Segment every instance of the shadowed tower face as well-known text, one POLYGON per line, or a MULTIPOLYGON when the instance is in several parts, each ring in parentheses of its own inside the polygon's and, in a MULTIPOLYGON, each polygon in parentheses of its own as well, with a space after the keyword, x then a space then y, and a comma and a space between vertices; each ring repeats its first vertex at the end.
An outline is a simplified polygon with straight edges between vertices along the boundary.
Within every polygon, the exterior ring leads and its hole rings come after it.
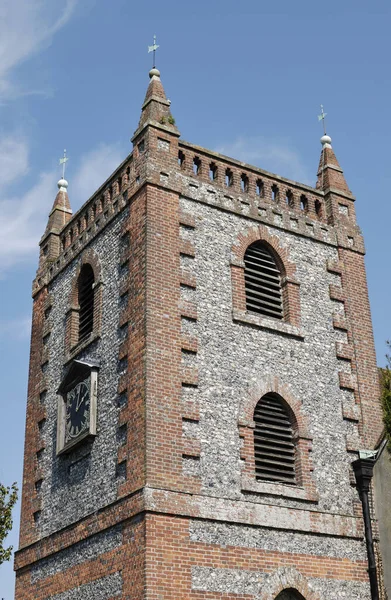
POLYGON ((317 187, 310 187, 181 140, 158 70, 153 67, 130 154, 76 214, 72 216, 67 180, 62 180, 41 241, 38 270, 33 285, 33 317, 28 394, 20 546, 15 558, 17 600, 76 600, 80 598, 152 600, 217 600, 238 597, 267 600, 320 600, 345 596, 351 600, 370 600, 361 512, 350 466, 361 448, 374 448, 382 429, 376 366, 365 275, 363 238, 355 220, 354 201, 328 136, 323 136, 317 187))

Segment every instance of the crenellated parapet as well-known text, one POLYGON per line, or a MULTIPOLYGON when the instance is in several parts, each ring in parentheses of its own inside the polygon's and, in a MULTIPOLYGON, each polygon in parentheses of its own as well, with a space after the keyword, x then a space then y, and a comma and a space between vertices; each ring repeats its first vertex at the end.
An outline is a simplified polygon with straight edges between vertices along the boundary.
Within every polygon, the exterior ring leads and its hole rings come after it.
MULTIPOLYGON (((54 232, 48 225, 40 244, 41 248, 40 261, 36 277, 33 282, 33 296, 77 256, 90 242, 124 207, 139 184, 134 172, 133 157, 132 152, 115 171, 73 216, 68 200, 67 217, 62 224, 59 222, 54 232), (51 235, 55 241, 51 241, 51 235)), ((55 208, 53 208, 49 218, 49 223, 55 208)), ((60 193, 56 197, 55 206, 60 193)))

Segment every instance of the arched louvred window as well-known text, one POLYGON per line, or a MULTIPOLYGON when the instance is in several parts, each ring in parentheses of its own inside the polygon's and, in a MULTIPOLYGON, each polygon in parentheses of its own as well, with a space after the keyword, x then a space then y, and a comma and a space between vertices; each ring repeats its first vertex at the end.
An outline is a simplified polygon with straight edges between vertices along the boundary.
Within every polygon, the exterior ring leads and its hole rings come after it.
POLYGON ((88 337, 93 330, 94 318, 94 291, 93 287, 94 281, 94 274, 91 265, 85 263, 81 270, 78 281, 78 292, 79 314, 79 342, 88 337))
POLYGON ((281 278, 280 271, 273 256, 266 246, 260 240, 248 246, 244 256, 245 269, 244 273, 245 283, 246 307, 248 311, 257 313, 279 319, 283 319, 283 309, 281 287, 281 278))
POLYGON ((294 431, 291 418, 280 397, 273 393, 268 393, 258 402, 254 412, 254 420, 255 424, 254 435, 255 474, 257 480, 266 480, 289 484, 296 484, 294 431))

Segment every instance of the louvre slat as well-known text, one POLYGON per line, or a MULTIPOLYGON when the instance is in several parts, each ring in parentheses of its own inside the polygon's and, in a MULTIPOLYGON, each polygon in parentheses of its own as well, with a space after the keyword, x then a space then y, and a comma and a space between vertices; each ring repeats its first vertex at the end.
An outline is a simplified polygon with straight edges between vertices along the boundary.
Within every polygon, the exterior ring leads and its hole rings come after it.
POLYGON ((255 411, 255 415, 259 414, 265 417, 273 419, 278 418, 276 419, 281 419, 284 417, 288 423, 290 422, 288 416, 283 412, 285 411, 280 411, 278 412, 274 410, 272 410, 268 407, 267 406, 263 407, 261 411, 255 411))
POLYGON ((269 403, 266 399, 266 397, 265 396, 264 401, 262 404, 262 409, 258 409, 257 407, 255 413, 259 410, 266 410, 286 414, 284 409, 282 406, 269 403))
POLYGON ((267 257, 254 254, 246 254, 246 259, 257 265, 262 265, 266 268, 272 269, 276 269, 277 268, 274 260, 271 256, 267 257))
POLYGON ((249 276, 245 280, 245 285, 246 289, 260 290, 264 290, 275 295, 280 298, 281 297, 280 292, 279 286, 272 282, 264 280, 262 282, 257 278, 249 276))
POLYGON ((285 462, 282 457, 278 456, 273 457, 268 454, 269 458, 266 458, 267 455, 256 453, 254 459, 262 461, 262 468, 265 469, 269 467, 272 471, 276 471, 283 472, 288 475, 291 474, 294 461, 293 456, 291 459, 287 458, 285 462))
POLYGON ((295 447, 293 441, 293 432, 290 418, 279 398, 272 394, 268 394, 259 401, 254 412, 255 427, 254 434, 254 452, 256 479, 295 483, 295 447))
POLYGON ((267 439, 259 439, 254 441, 254 446, 258 448, 268 448, 272 450, 278 448, 282 452, 292 452, 294 449, 294 444, 288 441, 278 441, 267 439))
POLYGON ((262 471, 274 476, 275 477, 279 476, 288 478, 293 479, 294 479, 294 477, 291 473, 289 469, 290 468, 278 468, 277 469, 275 465, 265 465, 262 467, 262 471))
MULTIPOLYGON (((280 420, 276 414, 274 418, 269 415, 265 414, 258 418, 260 421, 262 418, 262 423, 260 423, 260 429, 262 429, 262 427, 267 427, 265 428, 273 427, 273 425, 277 425, 279 429, 285 425, 285 427, 289 432, 290 430, 290 423, 288 419, 281 418, 280 420)), ((256 416, 255 421, 257 421, 257 417, 256 416)))
POLYGON ((257 438, 255 441, 255 446, 259 445, 260 446, 266 446, 267 444, 267 447, 274 448, 278 446, 281 447, 282 452, 284 450, 289 451, 294 448, 294 444, 291 442, 284 440, 270 440, 270 438, 262 436, 257 436, 257 438))
POLYGON ((279 476, 274 476, 270 474, 265 474, 263 475, 258 478, 267 481, 274 481, 280 483, 292 484, 295 482, 290 478, 279 476))
POLYGON ((258 247, 252 246, 248 248, 248 255, 250 256, 261 257, 265 260, 267 260, 274 264, 274 260, 273 258, 267 250, 260 247, 258 247))
POLYGON ((255 282, 247 280, 245 283, 245 287, 246 293, 253 293, 259 295, 265 294, 270 297, 271 297, 279 303, 281 304, 281 297, 279 291, 279 289, 274 286, 263 284, 265 285, 260 285, 259 282, 255 282))
POLYGON ((263 307, 263 309, 259 311, 259 308, 257 304, 253 304, 249 302, 247 304, 247 308, 249 312, 251 312, 263 314, 266 316, 273 316, 277 318, 282 318, 281 313, 282 312, 277 310, 273 310, 270 308, 263 307))
POLYGON ((247 302, 249 306, 258 307, 261 302, 262 304, 262 308, 273 310, 280 312, 282 312, 282 308, 280 302, 277 300, 275 298, 273 303, 271 298, 267 299, 262 295, 255 294, 250 291, 246 290, 248 298, 247 297, 247 302))
POLYGON ((281 306, 279 302, 277 301, 271 302, 271 297, 267 300, 266 300, 264 295, 257 294, 251 293, 251 297, 248 298, 249 302, 249 304, 254 304, 252 305, 256 306, 257 301, 262 301, 262 302, 266 308, 277 310, 281 310, 281 306))
POLYGON ((251 285, 249 284, 260 286, 266 285, 269 287, 275 288, 280 291, 280 281, 278 277, 272 278, 267 273, 266 277, 264 274, 260 280, 259 272, 255 272, 250 269, 246 271, 245 280, 246 284, 251 285))
POLYGON ((279 298, 272 294, 268 294, 263 291, 262 292, 255 290, 246 288, 246 292, 250 295, 251 295, 253 300, 258 298, 260 299, 265 298, 268 303, 274 305, 281 306, 281 302, 279 298))
POLYGON ((254 261, 246 259, 246 271, 252 271, 252 272, 257 274, 261 271, 271 276, 273 275, 277 278, 279 279, 279 275, 276 275, 276 270, 275 266, 269 265, 264 265, 260 262, 258 261, 254 261), (251 267, 255 267, 255 270, 254 268, 252 269, 251 267), (247 265, 249 265, 248 269, 247 265))
POLYGON ((278 446, 261 445, 255 444, 254 449, 255 447, 255 454, 261 456, 267 455, 270 453, 271 457, 273 455, 272 451, 273 449, 274 453, 277 449, 279 454, 278 454, 281 458, 288 459, 294 456, 294 449, 290 447, 285 448, 278 446))

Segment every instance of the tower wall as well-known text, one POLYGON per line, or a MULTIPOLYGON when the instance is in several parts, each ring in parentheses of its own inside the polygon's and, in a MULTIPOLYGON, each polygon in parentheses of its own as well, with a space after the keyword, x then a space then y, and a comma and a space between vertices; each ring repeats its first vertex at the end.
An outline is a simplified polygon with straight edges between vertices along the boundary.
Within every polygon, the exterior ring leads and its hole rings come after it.
POLYGON ((363 259, 363 240, 350 211, 350 221, 332 216, 322 191, 280 177, 179 140, 157 75, 153 75, 131 156, 62 229, 59 255, 55 261, 42 263, 32 291, 35 295, 20 549, 16 555, 17 599, 68 600, 79 598, 198 599, 274 600, 283 589, 296 589, 307 600, 370 599, 361 510, 350 464, 361 447, 374 447, 382 426, 376 395, 376 373, 363 259), (297 485, 268 482, 255 476, 254 445, 254 409, 259 399, 270 391, 281 396, 296 420, 297 485), (56 455, 57 389, 73 360, 98 361, 97 436, 66 454, 56 455), (244 283, 244 253, 249 244, 261 239, 273 250, 281 266, 285 320, 271 319, 246 311, 244 283), (94 331, 86 343, 74 345, 75 283, 83 261, 92 265, 95 275, 94 331), (155 102, 165 106, 161 120, 155 102))

